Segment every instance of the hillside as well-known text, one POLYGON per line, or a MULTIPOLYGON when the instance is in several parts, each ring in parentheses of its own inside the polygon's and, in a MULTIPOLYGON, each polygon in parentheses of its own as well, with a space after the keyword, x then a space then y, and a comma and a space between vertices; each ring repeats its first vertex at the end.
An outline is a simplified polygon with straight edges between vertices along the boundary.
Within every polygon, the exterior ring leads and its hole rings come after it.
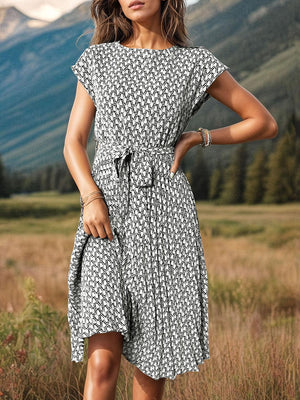
POLYGON ((0 33, 0 41, 5 40, 12 36, 26 32, 30 30, 46 26, 48 22, 30 18, 24 14, 14 7, 0 7, 0 24, 1 28, 0 33))
MULTIPOLYGON (((69 115, 76 88, 76 79, 70 68, 88 44, 91 37, 90 33, 76 41, 82 33, 93 30, 93 22, 88 20, 89 10, 89 1, 56 21, 27 35, 19 34, 0 43, 1 73, 0 89, 1 93, 0 106, 2 117, 0 123, 0 144, 1 152, 5 164, 16 169, 29 170, 56 161, 62 160, 62 148, 69 115)), ((236 80, 259 98, 277 119, 280 129, 284 128, 289 115, 296 107, 299 97, 296 69, 296 48, 299 49, 299 41, 296 37, 295 22, 299 17, 296 0, 255 0, 247 3, 235 0, 213 0, 195 4, 187 9, 186 22, 193 44, 205 46, 231 68, 230 72, 236 80)), ((193 118, 186 130, 193 129, 200 124, 212 128, 230 124, 240 120, 238 115, 211 98, 193 118)), ((232 146, 213 147, 209 149, 209 161, 214 162, 219 156, 226 158, 232 146)), ((259 142, 249 144, 249 148, 255 148, 259 142)))

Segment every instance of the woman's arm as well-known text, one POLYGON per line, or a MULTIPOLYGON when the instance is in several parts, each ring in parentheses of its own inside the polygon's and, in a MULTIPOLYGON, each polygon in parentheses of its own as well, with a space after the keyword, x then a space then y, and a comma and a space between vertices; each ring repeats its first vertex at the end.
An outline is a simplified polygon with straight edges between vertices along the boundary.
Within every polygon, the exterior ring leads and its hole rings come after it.
MULTIPOLYGON (((256 97, 238 83, 228 71, 224 71, 214 81, 207 90, 210 95, 237 113, 243 120, 237 123, 224 127, 216 129, 210 129, 212 144, 233 144, 258 140, 274 138, 278 132, 277 122, 270 113, 256 97)), ((195 131, 190 131, 182 134, 177 144, 176 144, 174 161, 170 171, 176 172, 182 159, 188 150, 202 142, 202 136, 195 131)))
MULTIPOLYGON (((94 191, 99 190, 92 177, 89 161, 86 150, 89 134, 95 114, 96 108, 90 96, 82 84, 78 80, 75 98, 69 119, 63 152, 66 163, 71 174, 80 192, 82 198, 94 191)), ((107 236, 112 241, 112 234, 107 207, 104 199, 97 199, 84 207, 83 216, 84 229, 87 234, 91 234, 95 237, 105 238, 107 236)))
POLYGON ((82 84, 78 81, 75 98, 69 119, 63 152, 69 170, 79 190, 82 198, 90 192, 98 189, 92 178, 91 173, 90 166, 86 150, 89 135, 91 127, 95 114, 95 106, 82 84))
POLYGON ((212 84, 207 91, 210 95, 237 113, 243 120, 235 124, 222 128, 210 130, 213 144, 231 144, 273 138, 278 134, 278 127, 276 121, 270 113, 256 97, 238 83, 228 71, 224 71, 212 84))

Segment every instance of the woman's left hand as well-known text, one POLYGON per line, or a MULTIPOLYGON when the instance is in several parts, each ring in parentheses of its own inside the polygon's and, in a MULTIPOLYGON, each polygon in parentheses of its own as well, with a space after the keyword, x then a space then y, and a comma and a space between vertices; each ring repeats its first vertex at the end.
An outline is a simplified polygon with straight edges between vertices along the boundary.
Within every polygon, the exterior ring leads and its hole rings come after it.
POLYGON ((185 155, 190 149, 196 145, 201 143, 202 142, 202 138, 200 134, 196 131, 187 131, 189 132, 184 132, 179 139, 175 147, 174 156, 174 160, 170 170, 170 172, 172 172, 175 174, 178 169, 181 162, 185 155))

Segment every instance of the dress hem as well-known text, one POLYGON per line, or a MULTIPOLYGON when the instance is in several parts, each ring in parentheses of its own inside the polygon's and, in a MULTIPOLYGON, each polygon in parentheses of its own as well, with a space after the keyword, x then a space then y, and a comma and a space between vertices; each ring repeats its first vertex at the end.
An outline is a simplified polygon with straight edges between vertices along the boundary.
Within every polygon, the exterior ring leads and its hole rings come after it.
POLYGON ((158 380, 162 378, 173 380, 175 380, 177 376, 188 372, 199 372, 199 366, 203 364, 206 360, 210 359, 210 355, 208 354, 205 355, 199 358, 194 367, 193 366, 187 367, 176 372, 172 375, 166 375, 160 376, 151 374, 151 373, 144 368, 139 366, 139 362, 137 361, 133 361, 130 357, 126 355, 126 357, 123 352, 122 354, 123 356, 128 362, 136 367, 142 372, 146 375, 153 379, 158 380))
MULTIPOLYGON (((189 372, 199 372, 199 366, 205 363, 205 361, 210 359, 210 353, 203 354, 205 355, 199 357, 196 362, 196 365, 187 367, 179 370, 175 372, 171 375, 167 374, 161 376, 159 375, 153 375, 150 371, 145 368, 140 366, 140 362, 136 361, 127 354, 122 351, 122 356, 132 365, 136 367, 143 373, 153 379, 158 380, 163 378, 173 380, 175 380, 177 376, 189 372)), ((101 331, 103 332, 98 331, 82 338, 84 347, 84 342, 87 338, 92 336, 97 333, 120 332, 125 338, 126 333, 124 331, 116 330, 101 331)), ((71 362, 84 362, 84 349, 82 355, 76 356, 71 356, 71 362)))

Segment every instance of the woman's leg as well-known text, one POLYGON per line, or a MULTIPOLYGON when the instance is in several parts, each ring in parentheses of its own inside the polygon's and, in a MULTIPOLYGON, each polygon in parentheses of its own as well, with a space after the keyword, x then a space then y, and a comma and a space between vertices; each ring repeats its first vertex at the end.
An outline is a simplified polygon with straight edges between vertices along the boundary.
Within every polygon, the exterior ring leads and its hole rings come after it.
POLYGON ((163 396, 165 382, 167 378, 162 378, 158 380, 153 379, 143 373, 135 366, 135 370, 133 380, 133 400, 161 400, 163 396))
POLYGON ((83 400, 114 400, 115 398, 116 387, 120 366, 123 343, 123 337, 121 333, 112 331, 114 332, 100 333, 96 334, 88 338, 88 357, 87 372, 84 390, 83 400))

